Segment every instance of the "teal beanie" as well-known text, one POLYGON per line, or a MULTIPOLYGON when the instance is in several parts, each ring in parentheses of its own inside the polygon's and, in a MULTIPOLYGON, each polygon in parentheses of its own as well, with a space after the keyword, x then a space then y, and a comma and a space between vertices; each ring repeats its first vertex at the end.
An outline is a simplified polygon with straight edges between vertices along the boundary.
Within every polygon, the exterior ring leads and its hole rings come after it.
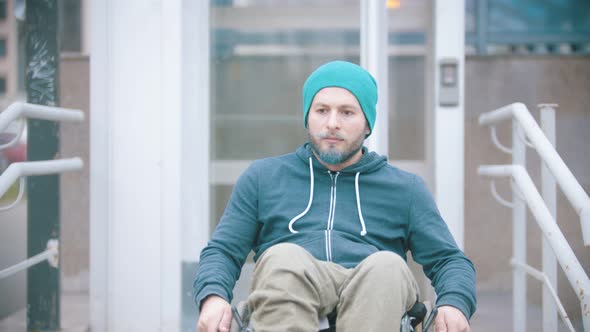
POLYGON ((378 97, 376 81, 368 71, 357 65, 349 62, 341 61, 334 61, 325 64, 316 69, 307 79, 303 87, 303 105, 304 125, 307 129, 307 117, 312 102, 316 94, 322 89, 328 87, 338 87, 343 88, 351 92, 357 99, 363 111, 372 133, 376 118, 376 105, 378 97))

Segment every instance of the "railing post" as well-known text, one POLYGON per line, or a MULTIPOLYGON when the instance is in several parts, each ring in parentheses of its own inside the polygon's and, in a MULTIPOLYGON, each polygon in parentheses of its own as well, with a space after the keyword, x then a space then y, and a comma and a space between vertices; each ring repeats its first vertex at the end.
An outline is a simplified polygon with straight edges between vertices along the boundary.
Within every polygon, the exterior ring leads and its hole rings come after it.
MULTIPOLYGON (((26 0, 26 78, 27 102, 35 104, 53 106, 58 105, 58 68, 59 54, 57 37, 58 19, 58 0, 26 0)), ((60 235, 59 218, 59 181, 57 175, 30 177, 27 182, 28 204, 28 237, 27 252, 29 257, 44 251, 50 238, 59 240, 60 235)), ((59 270, 51 267, 46 263, 41 263, 27 270, 27 331, 48 330, 59 330, 60 304, 59 270)), ((54 122, 30 119, 28 123, 28 152, 28 161, 53 160, 59 151, 59 125, 54 122)))
MULTIPOLYGON (((527 264, 526 253, 526 202, 520 198, 514 185, 512 194, 514 207, 513 210, 513 259, 518 263, 527 264)), ((527 284, 526 279, 526 272, 521 269, 513 268, 513 331, 526 331, 527 284)), ((524 131, 517 121, 513 118, 512 123, 512 161, 513 165, 521 165, 526 169, 526 147, 524 139, 524 131)))
MULTIPOLYGON (((542 189, 542 195, 546 205, 554 219, 557 220, 556 187, 556 180, 549 169, 541 159, 542 189)), ((543 332, 556 332, 558 327, 557 314, 557 307, 548 288, 543 286, 542 303, 543 307, 543 332)), ((554 290, 557 294, 558 289, 557 284, 557 263, 556 258, 547 240, 542 235, 542 243, 543 271, 554 290)), ((541 127, 547 138, 552 145, 556 148, 555 115, 555 110, 556 104, 539 104, 541 127)))
MULTIPOLYGON (((523 103, 514 103, 494 111, 482 114, 479 118, 479 124, 492 126, 498 122, 512 118, 513 134, 513 166, 504 165, 480 167, 479 174, 490 176, 512 175, 514 180, 526 195, 521 200, 514 196, 521 196, 520 191, 513 186, 513 221, 514 225, 513 240, 514 256, 511 265, 526 267, 526 220, 525 199, 545 238, 555 255, 544 255, 544 268, 543 279, 549 294, 557 282, 555 264, 557 260, 580 301, 584 331, 590 331, 590 297, 585 295, 590 287, 590 280, 559 228, 555 219, 556 211, 556 183, 558 184, 580 217, 585 246, 590 246, 590 199, 584 190, 555 150, 555 116, 552 104, 542 104, 538 106, 544 109, 541 111, 542 122, 547 134, 543 132, 523 103), (554 182, 544 179, 543 190, 551 210, 536 189, 525 168, 526 157, 525 144, 534 147, 543 161, 543 177, 553 176, 554 182)), ((513 306, 514 314, 513 331, 526 331, 526 281, 525 272, 513 271, 513 306)), ((555 308, 548 304, 548 295, 544 294, 544 316, 549 319, 543 321, 545 331, 556 331, 556 319, 548 316, 554 316, 555 308)), ((568 322, 568 327, 573 331, 571 323, 561 305, 559 311, 564 321, 568 322)), ((553 297, 559 302, 556 292, 552 292, 553 297)), ((493 191, 494 197, 502 203, 497 194, 493 191)), ((548 252, 550 247, 545 246, 543 251, 548 252)), ((492 139, 494 142, 494 135, 492 130, 492 139)))

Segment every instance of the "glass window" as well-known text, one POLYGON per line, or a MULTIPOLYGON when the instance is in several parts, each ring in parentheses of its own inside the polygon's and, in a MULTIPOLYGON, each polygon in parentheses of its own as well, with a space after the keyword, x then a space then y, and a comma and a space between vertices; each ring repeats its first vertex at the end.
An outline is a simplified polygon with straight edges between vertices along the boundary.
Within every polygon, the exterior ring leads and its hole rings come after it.
POLYGON ((518 32, 527 33, 531 35, 540 34, 538 35, 557 33, 590 32, 590 3, 586 0, 547 1, 529 0, 498 0, 489 2, 489 32, 510 33, 518 32))
POLYGON ((6 78, 4 77, 0 77, 0 94, 5 94, 6 92, 6 78))
POLYGON ((320 64, 335 59, 347 59, 358 63, 359 32, 358 23, 359 6, 353 2, 344 9, 339 1, 315 1, 308 4, 285 1, 237 1, 235 6, 212 7, 212 74, 211 78, 212 160, 254 159, 291 152, 305 140, 301 107, 301 87, 309 73, 320 64), (334 18, 329 15, 332 10, 339 10, 342 14, 357 17, 356 21, 344 29, 340 18, 334 18), (252 8, 257 6, 265 6, 264 10, 252 8), (312 13, 312 17, 303 17, 312 13))
POLYGON ((5 57, 6 55, 6 39, 2 38, 0 38, 0 57, 5 57))
POLYGON ((60 50, 63 52, 80 52, 81 50, 82 27, 81 16, 81 5, 80 0, 64 0, 59 2, 60 13, 60 18, 58 22, 59 26, 60 42, 60 50))
POLYGON ((2 20, 6 19, 6 9, 7 5, 6 0, 0 0, 0 20, 2 20))
MULTIPOLYGON (((341 59, 359 63, 359 2, 354 0, 290 1, 243 0, 229 1, 214 0, 211 9, 211 156, 213 169, 219 161, 230 165, 233 161, 250 160, 292 152, 306 140, 306 131, 303 125, 301 88, 308 75, 318 66, 330 60, 341 59)), ((211 190, 211 222, 212 228, 218 223, 233 185, 213 183, 211 190)))
POLYGON ((475 0, 466 0, 466 40, 468 44, 476 45, 480 52, 501 53, 510 53, 517 52, 521 54, 531 53, 542 54, 558 53, 562 54, 575 53, 587 54, 590 50, 590 3, 586 0, 565 0, 561 1, 537 0, 501 0, 487 1, 487 7, 478 7, 483 3, 475 0))
POLYGON ((425 106, 426 95, 425 70, 425 57, 421 55, 389 56, 389 107, 390 111, 389 118, 389 155, 391 160, 415 160, 419 161, 425 159, 425 106))
MULTIPOLYGON (((338 59, 360 63, 360 2, 355 0, 290 1, 266 0, 212 0, 211 16, 211 159, 214 170, 221 162, 226 167, 235 163, 239 173, 243 170, 240 161, 250 160, 292 152, 306 140, 306 130, 303 125, 301 88, 308 75, 318 66, 328 61, 338 59)), ((390 159, 424 160, 425 156, 425 55, 426 28, 424 24, 429 2, 417 0, 406 5, 389 7, 389 43, 392 48, 389 57, 389 124, 390 159), (409 14, 415 17, 410 20, 403 18, 409 14)), ((224 183, 213 183, 211 195, 211 225, 216 226, 233 186, 224 183)))
MULTIPOLYGON (((388 1, 389 48, 388 65, 388 75, 389 92, 388 96, 389 112, 389 156, 391 161, 408 160, 420 162, 425 162, 426 156, 426 134, 425 130, 426 118, 426 62, 425 57, 427 49, 426 45, 429 26, 430 14, 432 2, 423 0, 414 0, 412 1, 388 1)), ((410 171, 418 172, 418 170, 405 168, 410 171)))

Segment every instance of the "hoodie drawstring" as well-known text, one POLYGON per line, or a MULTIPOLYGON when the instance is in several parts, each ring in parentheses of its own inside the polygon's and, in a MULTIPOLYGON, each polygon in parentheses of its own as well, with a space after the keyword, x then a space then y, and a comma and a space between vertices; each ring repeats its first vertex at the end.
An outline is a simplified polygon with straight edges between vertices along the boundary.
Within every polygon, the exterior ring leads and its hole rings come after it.
POLYGON ((288 226, 290 231, 292 234, 299 233, 293 229, 293 224, 299 219, 305 215, 309 210, 311 206, 313 200, 314 184, 314 176, 312 163, 312 159, 310 156, 309 160, 310 174, 310 195, 308 204, 305 210, 300 214, 295 217, 290 221, 288 226))
POLYGON ((357 204, 357 208, 360 221, 362 229, 361 234, 360 232, 361 236, 365 236, 367 233, 365 224, 361 209, 360 200, 359 188, 358 181, 360 173, 361 172, 357 172, 355 178, 355 188, 357 204))
MULTIPOLYGON (((314 175, 313 170, 312 159, 310 156, 309 160, 310 174, 310 195, 307 207, 304 211, 292 219, 290 221, 288 225, 289 231, 294 234, 299 232, 293 229, 294 223, 305 215, 306 215, 312 205, 314 189, 314 175)), ((364 237, 367 233, 365 224, 361 209, 360 200, 359 188, 358 181, 360 173, 361 172, 357 172, 355 178, 355 189, 357 205, 357 209, 362 229, 360 235, 364 237)))

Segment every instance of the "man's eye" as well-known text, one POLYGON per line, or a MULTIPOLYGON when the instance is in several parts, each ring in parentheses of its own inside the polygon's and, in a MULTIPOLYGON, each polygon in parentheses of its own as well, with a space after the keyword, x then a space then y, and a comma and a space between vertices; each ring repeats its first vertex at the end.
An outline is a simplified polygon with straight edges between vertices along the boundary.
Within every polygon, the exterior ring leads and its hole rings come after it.
POLYGON ((316 109, 316 112, 321 113, 325 113, 326 111, 326 109, 320 108, 321 109, 316 109))

